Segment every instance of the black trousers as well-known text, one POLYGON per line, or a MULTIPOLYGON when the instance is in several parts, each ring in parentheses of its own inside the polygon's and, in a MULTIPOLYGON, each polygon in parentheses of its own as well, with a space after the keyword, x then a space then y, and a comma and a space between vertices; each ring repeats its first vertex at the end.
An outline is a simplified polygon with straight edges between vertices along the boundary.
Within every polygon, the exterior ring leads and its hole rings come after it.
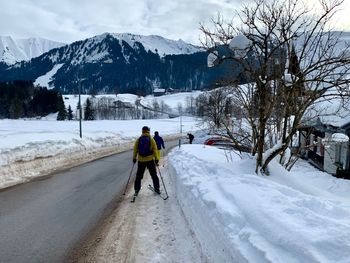
POLYGON ((159 179, 157 175, 155 163, 153 159, 152 161, 144 162, 138 162, 138 167, 135 180, 134 187, 135 192, 138 192, 141 188, 141 181, 143 178, 144 173, 146 168, 148 169, 152 179, 154 189, 159 189, 159 179))

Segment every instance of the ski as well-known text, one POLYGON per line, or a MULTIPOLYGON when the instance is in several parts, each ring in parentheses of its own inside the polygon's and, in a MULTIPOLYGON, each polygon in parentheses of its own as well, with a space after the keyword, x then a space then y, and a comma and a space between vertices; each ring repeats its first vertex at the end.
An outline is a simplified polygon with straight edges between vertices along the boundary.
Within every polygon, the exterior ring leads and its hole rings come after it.
POLYGON ((137 195, 138 194, 134 194, 131 201, 130 202, 134 203, 136 199, 137 195))
POLYGON ((158 195, 164 200, 168 199, 169 196, 167 196, 165 197, 158 193, 157 193, 153 187, 154 186, 148 185, 148 189, 149 189, 158 195))

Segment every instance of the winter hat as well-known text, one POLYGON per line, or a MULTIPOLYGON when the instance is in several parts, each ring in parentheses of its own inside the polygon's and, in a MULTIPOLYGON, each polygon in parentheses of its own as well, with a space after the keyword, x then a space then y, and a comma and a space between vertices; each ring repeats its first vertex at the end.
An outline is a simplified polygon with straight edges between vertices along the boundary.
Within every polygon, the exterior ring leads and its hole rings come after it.
POLYGON ((142 131, 150 131, 150 128, 148 126, 144 126, 143 128, 142 126, 142 131))

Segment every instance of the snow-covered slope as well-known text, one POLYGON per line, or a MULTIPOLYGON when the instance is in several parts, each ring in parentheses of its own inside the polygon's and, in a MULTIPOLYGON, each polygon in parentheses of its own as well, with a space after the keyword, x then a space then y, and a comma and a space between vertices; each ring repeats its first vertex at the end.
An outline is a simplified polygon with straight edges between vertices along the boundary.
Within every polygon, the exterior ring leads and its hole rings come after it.
POLYGON ((44 75, 41 76, 35 80, 34 85, 38 85, 42 87, 47 87, 48 89, 53 88, 51 84, 50 86, 50 83, 53 79, 53 77, 56 73, 63 65, 64 64, 56 64, 51 70, 44 75))
POLYGON ((144 46, 146 50, 149 50, 155 53, 156 51, 161 56, 172 54, 188 54, 195 53, 201 50, 197 47, 185 42, 180 39, 176 41, 164 38, 160 36, 154 35, 145 36, 141 35, 137 35, 128 33, 114 33, 113 36, 120 40, 124 40, 126 42, 131 46, 136 42, 140 42, 144 46))
POLYGON ((101 62, 105 64, 109 64, 115 62, 114 60, 122 59, 129 65, 131 57, 135 57, 134 52, 137 52, 140 47, 136 42, 140 43, 146 51, 157 53, 162 57, 166 55, 192 54, 203 50, 200 48, 180 40, 175 41, 154 35, 148 36, 129 34, 131 33, 105 33, 90 38, 72 43, 62 50, 56 50, 56 52, 51 52, 47 56, 53 63, 62 63, 62 61, 69 61, 70 64, 75 65, 85 63, 92 63, 101 62), (114 59, 112 53, 117 54, 114 52, 120 52, 120 58, 118 54, 114 59), (117 43, 121 46, 121 51, 118 51, 117 43))
POLYGON ((29 60, 32 58, 37 57, 50 50, 65 45, 64 43, 57 42, 41 38, 16 39, 9 36, 0 36, 0 62, 4 62, 7 64, 14 64, 17 62, 25 60, 29 60))

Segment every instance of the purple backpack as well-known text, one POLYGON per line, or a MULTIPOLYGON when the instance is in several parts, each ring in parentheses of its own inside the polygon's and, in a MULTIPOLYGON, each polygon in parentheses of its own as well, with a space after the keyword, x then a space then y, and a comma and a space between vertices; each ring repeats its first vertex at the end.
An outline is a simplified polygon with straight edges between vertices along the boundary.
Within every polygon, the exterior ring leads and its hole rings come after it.
POLYGON ((153 154, 151 143, 151 139, 150 136, 142 136, 139 138, 138 147, 138 153, 140 156, 145 157, 153 154))

